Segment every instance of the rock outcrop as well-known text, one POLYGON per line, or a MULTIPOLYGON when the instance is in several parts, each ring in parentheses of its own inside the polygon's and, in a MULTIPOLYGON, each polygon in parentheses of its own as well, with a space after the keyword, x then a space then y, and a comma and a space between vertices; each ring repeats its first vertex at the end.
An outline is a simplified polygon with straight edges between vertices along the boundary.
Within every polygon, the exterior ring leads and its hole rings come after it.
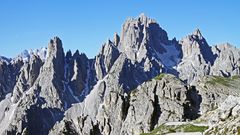
POLYGON ((201 94, 201 105, 199 109, 200 114, 203 114, 209 111, 216 109, 219 105, 221 103, 230 95, 236 96, 240 96, 240 90, 239 92, 240 84, 240 78, 239 76, 235 76, 227 78, 216 76, 204 76, 206 77, 202 78, 200 82, 199 81, 195 87, 195 88, 199 93, 200 96, 201 94))
POLYGON ((20 72, 20 74, 16 84, 13 90, 12 102, 16 103, 19 100, 23 93, 25 91, 32 87, 38 76, 40 71, 40 69, 42 66, 42 61, 39 57, 34 55, 35 56, 32 56, 29 63, 25 63, 22 68, 20 72))
POLYGON ((114 39, 115 44, 110 41, 109 41, 103 45, 101 49, 99 54, 96 56, 96 60, 95 65, 96 73, 98 80, 99 80, 103 79, 110 70, 114 63, 118 57, 119 55, 119 51, 116 44, 120 43, 117 35, 115 35, 115 39, 114 39))
POLYGON ((239 128, 240 126, 240 119, 239 115, 240 109, 240 99, 238 95, 238 97, 230 95, 224 101, 219 104, 218 108, 203 115, 199 120, 208 122, 211 126, 210 127, 206 132, 205 130, 205 134, 214 135, 227 134, 238 135, 240 132, 239 128))
POLYGON ((106 77, 104 81, 98 83, 84 102, 79 104, 75 105, 66 112, 63 120, 59 123, 57 123, 51 131, 50 134, 60 134, 74 132, 77 134, 89 134, 93 133, 104 134, 115 134, 113 135, 124 134, 128 135, 130 134, 135 135, 152 130, 156 126, 167 121, 182 121, 188 119, 185 114, 189 111, 186 105, 190 102, 187 97, 188 90, 183 83, 175 77, 171 75, 166 75, 161 78, 157 78, 142 84, 130 93, 128 94, 123 92, 121 88, 112 89, 110 83, 106 77), (67 132, 65 128, 67 124, 71 128, 67 132))
POLYGON ((24 132, 28 132, 30 134, 47 134, 49 129, 53 126, 54 123, 62 117, 61 115, 66 108, 64 108, 67 100, 64 100, 64 89, 63 85, 64 73, 64 54, 61 41, 59 38, 55 37, 54 39, 50 41, 48 49, 48 56, 45 62, 41 68, 41 60, 36 56, 32 57, 29 64, 25 64, 22 69, 16 86, 13 92, 13 96, 7 98, 1 102, 1 106, 5 115, 2 115, 0 124, 3 125, 0 130, 2 134, 16 134, 24 132))
POLYGON ((156 51, 160 53, 166 52, 165 51, 165 50, 162 46, 162 44, 168 44, 168 39, 166 31, 163 30, 156 22, 156 21, 147 17, 143 14, 141 14, 138 18, 134 19, 129 19, 124 23, 122 27, 122 31, 120 39, 120 45, 118 46, 122 52, 125 52, 127 56, 130 60, 135 60, 139 62, 146 56, 150 55, 152 54, 148 54, 148 50, 156 51))
POLYGON ((215 61, 212 67, 211 68, 211 75, 227 77, 231 76, 238 75, 240 74, 240 50, 237 48, 232 46, 228 43, 220 45, 218 45, 213 47, 213 53, 217 56, 215 61))
POLYGON ((1 59, 0 62, 0 101, 5 98, 6 95, 12 92, 13 89, 16 83, 16 79, 18 78, 19 74, 19 72, 22 66, 23 66, 23 62, 19 60, 7 61, 3 59, 1 59))
POLYGON ((177 67, 177 71, 179 72, 179 78, 180 78, 188 83, 196 82, 200 78, 210 73, 210 67, 214 60, 214 56, 212 52, 211 48, 208 44, 205 39, 202 35, 199 29, 197 29, 197 30, 192 33, 194 34, 189 35, 181 40, 179 43, 182 47, 183 58, 181 60, 177 67))

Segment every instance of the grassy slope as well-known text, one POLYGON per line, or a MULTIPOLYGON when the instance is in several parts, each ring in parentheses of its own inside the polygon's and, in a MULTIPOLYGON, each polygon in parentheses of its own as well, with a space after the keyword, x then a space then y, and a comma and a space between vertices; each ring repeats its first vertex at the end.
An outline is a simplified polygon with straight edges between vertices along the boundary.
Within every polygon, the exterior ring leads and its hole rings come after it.
POLYGON ((152 131, 149 133, 144 133, 140 135, 160 135, 169 133, 184 132, 203 132, 209 128, 206 126, 198 126, 190 124, 184 124, 182 125, 162 125, 156 128, 152 131))

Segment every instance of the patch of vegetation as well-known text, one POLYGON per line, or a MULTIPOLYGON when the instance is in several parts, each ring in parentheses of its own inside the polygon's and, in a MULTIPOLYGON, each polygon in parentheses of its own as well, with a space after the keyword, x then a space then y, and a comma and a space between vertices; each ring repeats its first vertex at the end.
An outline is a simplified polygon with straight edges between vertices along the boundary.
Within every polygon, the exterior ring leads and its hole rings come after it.
POLYGON ((219 84, 221 84, 225 86, 230 86, 230 83, 233 79, 231 77, 227 77, 213 76, 213 78, 212 79, 207 81, 207 83, 214 85, 219 84))
POLYGON ((237 129, 238 135, 240 135, 240 127, 237 127, 237 129))
POLYGON ((187 126, 186 124, 183 128, 183 131, 186 132, 203 132, 208 129, 208 126, 197 126, 189 124, 187 126))
POLYGON ((162 79, 165 75, 166 74, 162 73, 160 74, 153 79, 157 80, 162 80, 162 79))
POLYGON ((240 75, 235 75, 230 78, 233 80, 240 79, 240 75))
POLYGON ((140 135, 156 135, 169 133, 173 133, 177 132, 174 130, 174 126, 172 126, 160 125, 160 126, 156 128, 152 131, 149 133, 143 133, 140 135))
POLYGON ((169 133, 184 132, 199 132, 203 133, 204 131, 208 129, 208 126, 198 126, 190 124, 185 124, 181 125, 162 125, 156 128, 152 131, 149 133, 144 133, 140 135, 161 135, 169 133))

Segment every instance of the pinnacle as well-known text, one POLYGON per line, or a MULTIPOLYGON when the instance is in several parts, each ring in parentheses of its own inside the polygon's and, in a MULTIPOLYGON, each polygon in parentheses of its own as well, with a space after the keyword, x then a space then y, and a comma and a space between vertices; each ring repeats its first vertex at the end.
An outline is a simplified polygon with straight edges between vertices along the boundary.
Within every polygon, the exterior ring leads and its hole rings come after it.
POLYGON ((139 16, 139 18, 149 18, 143 13, 142 12, 139 16))
POLYGON ((204 38, 203 37, 201 33, 200 29, 197 28, 193 33, 192 35, 196 36, 200 39, 204 38))
POLYGON ((141 13, 138 18, 140 22, 145 23, 143 24, 152 23, 156 23, 156 21, 154 19, 150 18, 143 13, 141 13))

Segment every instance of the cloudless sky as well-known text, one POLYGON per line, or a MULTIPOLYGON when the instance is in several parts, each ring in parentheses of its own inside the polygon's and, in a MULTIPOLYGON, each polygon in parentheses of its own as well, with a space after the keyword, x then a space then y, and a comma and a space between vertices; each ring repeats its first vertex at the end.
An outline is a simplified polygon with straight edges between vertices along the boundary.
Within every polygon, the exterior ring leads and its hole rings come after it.
POLYGON ((30 0, 1 0, 0 5, 0 55, 10 57, 14 57, 25 49, 35 49, 43 47, 46 47, 50 39, 55 36, 59 36, 62 40, 65 51, 70 49, 74 52, 77 48, 81 52, 85 53, 92 58, 97 54, 102 44, 110 38, 111 40, 115 32, 120 33, 122 25, 127 18, 132 17, 137 17, 141 13, 157 20, 161 27, 167 31, 170 39, 174 37, 180 39, 193 32, 196 28, 200 29, 203 35, 207 40, 210 45, 228 42, 240 48, 240 0, 117 0, 40 0, 36 1, 30 0))

